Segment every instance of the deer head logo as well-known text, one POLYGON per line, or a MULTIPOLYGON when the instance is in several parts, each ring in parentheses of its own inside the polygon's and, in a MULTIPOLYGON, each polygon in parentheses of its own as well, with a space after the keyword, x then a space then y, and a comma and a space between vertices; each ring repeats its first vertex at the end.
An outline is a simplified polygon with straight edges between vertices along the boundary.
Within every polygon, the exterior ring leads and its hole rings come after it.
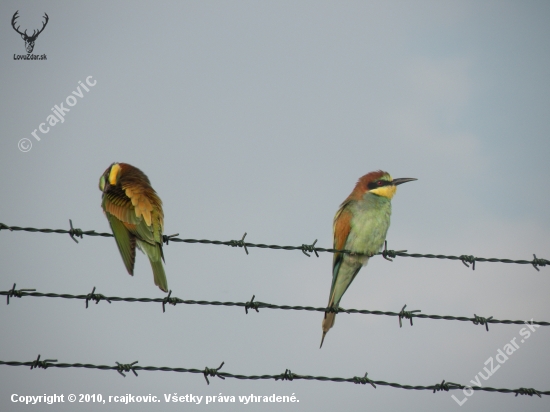
POLYGON ((43 22, 43 27, 39 30, 34 30, 31 36, 27 35, 27 29, 24 33, 19 30, 19 26, 15 27, 16 21, 18 17, 18 11, 16 11, 12 18, 12 26, 17 33, 19 33, 25 42, 25 46, 27 53, 31 54, 34 48, 35 42, 39 34, 43 31, 47 24, 49 20, 48 14, 44 13, 45 22, 43 22))

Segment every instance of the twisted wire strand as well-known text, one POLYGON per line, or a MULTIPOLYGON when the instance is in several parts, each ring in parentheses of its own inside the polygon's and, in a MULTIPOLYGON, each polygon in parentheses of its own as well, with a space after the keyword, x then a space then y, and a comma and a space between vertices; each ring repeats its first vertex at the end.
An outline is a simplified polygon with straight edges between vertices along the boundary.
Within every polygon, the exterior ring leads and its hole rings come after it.
POLYGON ((406 305, 398 312, 357 309, 346 309, 342 308, 336 309, 328 307, 295 306, 271 304, 254 300, 255 294, 249 302, 231 302, 196 300, 185 300, 171 296, 172 289, 165 298, 137 298, 131 297, 105 296, 101 294, 95 294, 95 286, 91 293, 80 295, 36 292, 35 289, 23 289, 15 290, 16 284, 14 284, 11 290, 0 291, 0 296, 6 296, 8 305, 11 297, 21 298, 25 296, 85 300, 87 309, 89 301, 99 302, 103 300, 110 302, 128 302, 161 303, 163 312, 167 304, 174 305, 180 304, 193 305, 206 305, 230 307, 235 306, 245 308, 245 313, 252 309, 258 312, 260 308, 284 310, 289 310, 362 314, 398 317, 400 328, 402 324, 402 319, 409 319, 412 327, 412 318, 417 318, 437 320, 449 320, 471 322, 476 325, 485 326, 488 332, 488 324, 525 324, 545 326, 550 326, 550 322, 527 320, 503 320, 495 319, 491 316, 487 318, 476 315, 472 317, 431 315, 420 313, 420 310, 405 311, 406 305))
MULTIPOLYGON (((255 380, 265 379, 284 380, 311 380, 365 384, 387 386, 410 390, 430 390, 434 392, 468 388, 473 390, 534 396, 550 395, 550 391, 539 391, 532 388, 523 388, 513 389, 469 386, 443 381, 437 384, 428 386, 417 385, 415 386, 368 379, 366 372, 363 377, 343 378, 294 374, 288 368, 283 374, 273 375, 239 375, 219 371, 224 363, 217 368, 194 369, 145 366, 136 365, 137 361, 130 364, 121 364, 117 362, 116 366, 75 363, 57 363, 57 360, 47 359, 40 362, 40 354, 37 359, 30 362, 0 361, 0 365, 17 366, 30 366, 31 369, 52 367, 63 368, 83 368, 105 370, 115 370, 123 376, 130 371, 138 377, 137 370, 201 373, 209 385, 208 376, 224 379, 229 378, 255 380)), ((254 295, 249 302, 230 302, 185 300, 171 297, 172 290, 165 298, 138 298, 106 297, 101 294, 95 294, 95 286, 90 294, 78 295, 36 292, 35 289, 15 289, 15 283, 10 291, 0 291, 0 295, 6 295, 8 305, 10 297, 30 296, 85 300, 87 309, 89 300, 98 301, 149 302, 162 303, 163 313, 167 304, 189 304, 244 307, 247 314, 249 308, 259 312, 259 308, 290 310, 303 310, 307 311, 368 314, 398 317, 401 326, 402 319, 409 319, 411 326, 413 317, 440 320, 468 321, 478 325, 484 325, 488 331, 488 323, 515 324, 527 324, 545 326, 550 326, 550 322, 538 321, 508 320, 499 320, 492 317, 486 318, 473 314, 475 318, 421 314, 419 310, 405 311, 406 304, 400 312, 362 310, 354 309, 338 309, 306 306, 278 305, 254 301, 254 295)), ((281 250, 301 250, 308 258, 312 252, 319 258, 318 252, 354 254, 354 251, 315 247, 316 239, 311 245, 291 246, 245 243, 246 232, 240 240, 221 241, 202 239, 179 239, 177 234, 163 237, 164 243, 177 242, 222 245, 244 248, 248 255, 248 247, 281 250)), ((518 264, 530 264, 538 271, 539 267, 549 265, 550 261, 533 256, 533 260, 519 260, 475 257, 470 255, 459 256, 409 253, 405 250, 387 250, 387 243, 385 249, 377 254, 390 261, 394 258, 401 257, 459 260, 468 268, 470 263, 475 271, 475 262, 494 262, 518 264)), ((74 227, 70 219, 70 230, 58 229, 42 229, 27 227, 10 226, 0 223, 0 230, 68 234, 78 244, 76 237, 90 236, 113 237, 112 233, 99 233, 94 230, 84 231, 74 227)))
MULTIPOLYGON (((311 257, 310 253, 314 253, 319 258, 318 252, 357 254, 351 250, 316 247, 317 239, 311 244, 303 244, 300 246, 287 246, 263 244, 264 243, 257 244, 243 241, 248 233, 245 233, 240 240, 223 241, 202 239, 184 239, 178 238, 179 233, 172 235, 163 235, 163 242, 167 244, 174 242, 222 245, 244 248, 246 254, 249 254, 248 248, 255 248, 281 250, 301 250, 306 256, 311 257)), ((475 271, 475 262, 496 262, 512 264, 527 264, 531 265, 539 272, 539 267, 543 267, 550 264, 550 260, 538 258, 533 254, 533 260, 516 260, 508 259, 475 257, 471 255, 464 255, 456 256, 452 255, 407 253, 407 250, 388 250, 386 242, 384 250, 373 255, 380 255, 391 262, 393 258, 400 257, 426 258, 433 259, 459 260, 468 268, 470 263, 475 271)), ((83 238, 83 236, 113 237, 112 233, 99 233, 94 230, 85 231, 73 227, 72 220, 69 220, 70 226, 70 230, 60 229, 41 229, 29 227, 9 226, 0 222, 0 230, 36 232, 43 233, 48 233, 69 234, 72 239, 78 244, 76 237, 83 238)))
POLYGON ((222 379, 229 378, 244 380, 277 380, 288 381, 307 380, 337 382, 344 382, 358 384, 370 384, 375 390, 377 386, 387 386, 409 390, 429 390, 433 392, 455 390, 467 388, 477 391, 482 391, 504 393, 514 393, 518 395, 526 395, 533 396, 550 395, 550 391, 540 391, 533 388, 526 388, 522 387, 517 389, 498 388, 463 385, 443 380, 442 382, 434 385, 409 385, 379 380, 373 380, 367 377, 367 373, 362 377, 357 376, 349 378, 303 375, 292 373, 290 369, 286 369, 284 373, 273 375, 266 374, 262 375, 246 375, 221 372, 224 362, 217 368, 207 368, 201 369, 191 368, 144 366, 137 365, 138 360, 126 365, 116 361, 116 365, 100 365, 77 363, 59 363, 55 360, 48 359, 40 362, 40 354, 36 360, 27 362, 11 361, 0 361, 0 365, 15 366, 30 366, 30 369, 40 368, 45 369, 53 367, 58 368, 80 368, 104 370, 114 370, 126 378, 125 372, 132 372, 137 377, 137 371, 157 371, 202 374, 209 385, 208 376, 222 379))

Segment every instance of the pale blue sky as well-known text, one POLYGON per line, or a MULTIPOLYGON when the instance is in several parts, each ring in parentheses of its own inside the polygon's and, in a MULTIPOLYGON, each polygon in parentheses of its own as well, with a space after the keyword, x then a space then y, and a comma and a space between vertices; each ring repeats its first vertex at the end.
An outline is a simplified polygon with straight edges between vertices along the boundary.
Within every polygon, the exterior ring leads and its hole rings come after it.
MULTIPOLYGON (((239 239, 245 231, 250 242, 298 245, 318 239, 317 246, 332 247, 332 216, 362 174, 381 168, 396 177, 417 177, 419 181, 401 186, 393 201, 392 223, 388 235, 389 248, 419 252, 519 259, 550 258, 548 177, 550 146, 550 5, 543 1, 310 1, 58 2, 3 1, 0 5, 1 134, 0 145, 0 222, 10 225, 67 229, 69 217, 82 230, 110 231, 100 207, 99 177, 112 161, 128 162, 144 170, 164 202, 165 234, 180 233, 180 238, 239 239), (98 83, 38 142, 30 135, 89 75, 98 83), (21 28, 39 28, 45 11, 51 20, 36 41, 34 54, 47 54, 47 61, 18 61, 12 55, 25 54, 24 42, 9 24, 17 9, 21 28), (34 144, 27 154, 18 150, 18 142, 25 137, 34 144)), ((490 325, 490 332, 470 323, 418 319, 400 329, 396 318, 341 314, 319 351, 322 313, 266 310, 245 315, 242 308, 170 306, 163 315, 159 305, 102 302, 85 310, 83 301, 23 297, 0 307, 0 360, 32 361, 38 354, 64 362, 108 364, 138 360, 140 365, 198 368, 223 366, 225 371, 243 374, 276 374, 290 368, 294 373, 346 377, 360 376, 412 385, 431 385, 444 380, 466 384, 522 329, 516 325, 490 325)), ((477 392, 460 408, 450 396, 464 397, 461 392, 437 393, 327 382, 254 382, 212 378, 208 387, 200 375, 145 371, 123 378, 115 372, 68 369, 37 370, 0 366, 0 410, 15 410, 10 394, 68 393, 218 395, 297 395, 297 405, 256 405, 254 410, 458 410, 547 411, 550 399, 477 392)), ((477 263, 475 272, 454 261, 400 258, 391 263, 376 257, 358 275, 340 304, 345 308, 399 311, 403 305, 430 314, 549 320, 550 269, 516 265, 477 263)), ((331 254, 308 258, 300 252, 243 249, 177 243, 165 247, 167 278, 175 297, 198 300, 247 301, 255 294, 258 301, 280 304, 326 306, 331 278, 331 254)), ((164 297, 154 285, 146 257, 138 255, 134 278, 127 275, 113 239, 85 237, 77 246, 68 236, 1 231, 2 291, 16 286, 46 292, 84 294, 93 290, 111 296, 164 297)), ((550 390, 549 328, 539 328, 484 385, 488 386, 550 390)), ((55 410, 96 410, 97 405, 63 405, 55 410)), ((206 405, 211 410, 244 410, 247 405, 206 405)), ((149 410, 138 404, 124 407, 129 411, 149 410)), ((177 408, 162 402, 159 411, 177 408)))

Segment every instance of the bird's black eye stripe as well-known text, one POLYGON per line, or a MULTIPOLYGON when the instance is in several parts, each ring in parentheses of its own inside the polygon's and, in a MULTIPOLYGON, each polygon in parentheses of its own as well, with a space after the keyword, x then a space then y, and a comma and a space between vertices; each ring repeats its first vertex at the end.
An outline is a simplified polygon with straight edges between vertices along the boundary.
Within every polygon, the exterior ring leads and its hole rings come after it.
POLYGON ((375 181, 368 183, 368 189, 371 190, 377 188, 384 187, 382 186, 387 186, 392 184, 392 182, 380 179, 380 180, 375 181))

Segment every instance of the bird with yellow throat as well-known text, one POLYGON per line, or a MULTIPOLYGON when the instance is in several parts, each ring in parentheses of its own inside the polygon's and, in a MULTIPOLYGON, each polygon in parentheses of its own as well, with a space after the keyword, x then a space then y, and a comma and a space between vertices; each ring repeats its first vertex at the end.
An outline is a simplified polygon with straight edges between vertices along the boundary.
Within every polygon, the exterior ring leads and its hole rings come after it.
MULTIPOLYGON (((398 185, 415 180, 415 178, 402 178, 394 179, 386 172, 379 170, 363 175, 358 181, 353 191, 341 205, 335 216, 333 224, 334 240, 334 249, 351 251, 353 253, 335 253, 333 257, 333 274, 328 306, 329 308, 338 309, 340 301, 349 286, 357 275, 362 266, 366 265, 370 257, 379 252, 383 246, 390 223, 391 207, 391 200, 395 193, 398 185)), ((335 323, 336 312, 325 312, 322 327, 323 334, 320 347, 322 347, 326 334, 335 323)))
POLYGON ((129 164, 123 163, 113 163, 105 171, 99 180, 99 188, 102 193, 102 207, 111 227, 117 245, 128 273, 133 275, 136 252, 136 246, 146 254, 150 262, 154 277, 154 282, 164 293, 168 291, 167 281, 163 265, 164 257, 162 248, 164 217, 162 207, 162 201, 152 187, 148 178, 141 170, 129 164))

